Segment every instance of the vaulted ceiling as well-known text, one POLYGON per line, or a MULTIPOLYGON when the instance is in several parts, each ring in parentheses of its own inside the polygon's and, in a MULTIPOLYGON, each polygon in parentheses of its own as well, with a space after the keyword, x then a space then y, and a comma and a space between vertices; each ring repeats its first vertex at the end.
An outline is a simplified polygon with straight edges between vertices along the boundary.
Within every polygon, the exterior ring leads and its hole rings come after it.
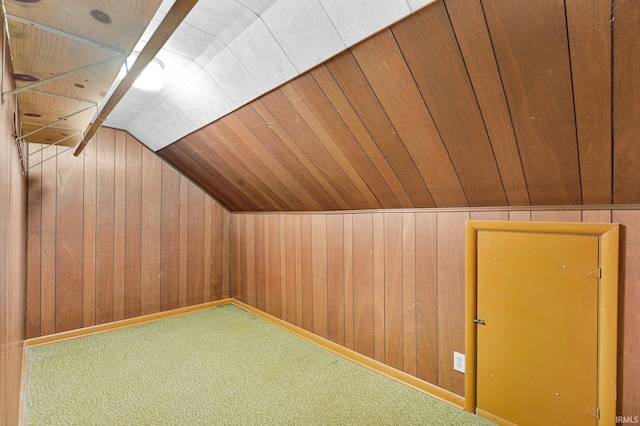
MULTIPOLYGON (((291 61, 293 73, 279 76, 289 81, 282 84, 268 76, 270 84, 260 83, 260 67, 250 69, 233 43, 247 32, 243 30, 216 54, 185 42, 198 24, 191 17, 191 30, 176 33, 164 50, 195 62, 185 73, 202 73, 215 80, 226 63, 233 71, 214 83, 220 88, 188 107, 178 85, 162 95, 122 104, 113 126, 128 129, 164 158, 232 211, 304 211, 485 206, 603 205, 640 203, 640 152, 637 141, 640 131, 640 2, 633 0, 438 0, 420 9, 425 0, 408 0, 405 6, 410 15, 361 42, 346 43, 350 20, 328 12, 332 0, 314 0, 347 48, 305 72, 319 57, 300 48, 277 57, 261 52, 269 67, 282 60, 291 61), (233 101, 221 104, 214 93, 222 93, 233 101), (152 118, 146 111, 162 111, 162 119, 152 118)), ((268 12, 297 2, 262 0, 234 1, 257 10, 245 24, 269 27, 266 33, 282 47, 288 45, 278 34, 278 21, 269 26, 268 12)), ((302 44, 315 52, 325 42, 318 38, 302 44)), ((300 30, 297 44, 313 31, 300 30)), ((161 13, 172 1, 164 0, 161 13)))
POLYGON ((640 202, 638 142, 639 83, 640 2, 629 0, 612 1, 554 0, 519 1, 507 0, 440 0, 228 115, 159 151, 161 155, 231 209, 239 211, 319 210, 473 206, 584 205, 640 202))

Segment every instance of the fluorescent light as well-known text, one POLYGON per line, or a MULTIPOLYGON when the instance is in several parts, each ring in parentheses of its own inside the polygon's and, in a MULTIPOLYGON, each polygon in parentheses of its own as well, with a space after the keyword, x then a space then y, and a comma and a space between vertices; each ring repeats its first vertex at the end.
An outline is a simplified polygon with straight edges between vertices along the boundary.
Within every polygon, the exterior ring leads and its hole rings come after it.
MULTIPOLYGON (((164 64, 159 59, 154 58, 145 68, 133 84, 133 87, 143 90, 152 91, 156 91, 162 89, 164 85, 164 64)), ((130 68, 137 58, 140 52, 133 52, 127 59, 127 68, 130 68)))

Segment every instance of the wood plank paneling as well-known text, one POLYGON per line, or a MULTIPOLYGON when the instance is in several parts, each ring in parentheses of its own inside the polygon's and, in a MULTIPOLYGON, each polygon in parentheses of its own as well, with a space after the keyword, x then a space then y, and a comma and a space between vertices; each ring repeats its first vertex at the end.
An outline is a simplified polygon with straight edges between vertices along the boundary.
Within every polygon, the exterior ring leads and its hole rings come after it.
POLYGON ((416 321, 417 358, 416 376, 430 383, 438 383, 438 280, 437 257, 437 213, 416 213, 416 224, 415 228, 416 242, 416 321))
POLYGON ((403 213, 384 213, 384 246, 383 250, 384 256, 384 311, 382 315, 384 319, 384 340, 385 346, 384 351, 385 357, 384 362, 397 369, 403 370, 404 363, 403 339, 404 335, 403 328, 403 272, 403 213))
POLYGON ((630 211, 613 211, 613 222, 623 224, 621 235, 619 298, 618 308, 619 312, 618 359, 618 401, 617 414, 625 416, 635 416, 640 410, 640 312, 637 308, 637 302, 640 297, 640 266, 637 260, 640 256, 640 211, 636 210, 630 211))
MULTIPOLYGON (((114 165, 115 145, 115 130, 107 128, 99 134, 95 142, 100 144, 100 149, 97 161, 97 180, 96 184, 97 194, 96 233, 96 283, 95 300, 96 324, 101 324, 113 321, 114 249, 115 205, 115 169, 114 165)), ((49 334, 44 329, 42 334, 49 334)))
MULTIPOLYGON (((37 256, 40 252, 40 236, 36 237, 39 225, 40 209, 35 201, 41 192, 40 179, 28 179, 23 174, 19 152, 14 136, 13 114, 17 109, 14 96, 7 96, 0 107, 0 189, 0 424, 15 425, 19 423, 22 396, 21 392, 23 365, 23 341, 25 337, 25 305, 28 299, 34 299, 40 290, 29 292, 26 275, 27 269, 34 270, 39 274, 41 270, 37 256), (36 208, 36 216, 32 219, 27 217, 28 205, 36 208)), ((11 66, 3 68, 3 92, 12 88, 11 66)), ((35 326, 35 321, 28 321, 26 328, 27 333, 36 333, 39 326, 35 326)), ((0 53, 10 65, 9 51, 0 43, 0 53)), ((26 155, 28 147, 23 145, 22 155, 26 155)), ((34 309, 39 317, 39 303, 34 309)))
MULTIPOLYGON (((55 278, 56 274, 55 255, 56 199, 56 157, 42 163, 41 168, 42 196, 41 207, 41 255, 40 264, 41 268, 40 275, 40 333, 45 334, 55 333, 55 278)), ((44 159, 48 158, 54 149, 50 149, 42 154, 44 159)))
POLYGON ((310 214, 300 217, 300 246, 301 264, 297 266, 301 271, 301 284, 300 288, 302 296, 302 327, 309 331, 313 331, 313 277, 312 234, 311 230, 312 226, 312 222, 310 214))
POLYGON ((180 174, 167 163, 163 162, 161 168, 161 177, 162 181, 161 188, 161 203, 161 270, 160 293, 160 307, 162 311, 179 308, 180 258, 180 203, 175 202, 180 199, 180 174))
POLYGON ((326 247, 327 277, 327 314, 328 330, 327 335, 329 339, 344 346, 345 344, 345 290, 344 273, 345 264, 344 241, 344 219, 343 215, 329 215, 326 219, 326 247))
POLYGON ((385 331, 385 263, 385 223, 383 215, 378 214, 373 216, 373 306, 373 343, 374 359, 384 363, 386 358, 385 331))
POLYGON ((336 161, 318 139, 291 102, 291 93, 286 97, 287 90, 276 90, 261 98, 260 102, 268 111, 270 115, 263 115, 264 119, 273 118, 282 127, 282 131, 286 132, 287 138, 283 133, 279 134, 289 148, 307 168, 317 181, 321 183, 326 190, 342 208, 367 208, 371 207, 367 202, 356 186, 348 177, 336 161), (353 199, 352 203, 345 201, 353 199))
POLYGON ((190 181, 184 176, 180 176, 180 219, 179 223, 180 228, 179 241, 179 295, 178 299, 180 308, 188 305, 188 247, 189 203, 189 187, 190 181))
MULTIPOLYGON (((315 209, 335 209, 339 206, 317 179, 314 178, 304 165, 286 145, 284 140, 277 135, 282 130, 278 127, 272 128, 268 112, 260 103, 254 103, 240 109, 234 113, 251 131, 256 138, 256 143, 252 145, 252 149, 260 154, 262 158, 272 157, 271 162, 279 162, 290 173, 292 177, 303 189, 297 189, 295 193, 308 192, 307 203, 315 209), (262 152, 255 145, 264 145, 269 154, 262 152)), ((269 165, 274 171, 278 171, 277 165, 269 165)), ((284 174, 278 173, 279 177, 284 174)), ((295 186, 290 187, 295 190, 295 186)))
POLYGON ((445 5, 470 79, 473 86, 478 105, 481 111, 498 167, 509 205, 529 205, 529 198, 518 148, 505 95, 480 0, 445 0, 445 5))
MULTIPOLYGON (((188 246, 187 253, 188 257, 187 266, 187 305, 192 305, 204 302, 204 240, 203 236, 204 232, 204 194, 202 190, 193 183, 189 183, 189 197, 188 208, 189 212, 188 235, 188 246)), ((210 263, 210 258, 206 260, 210 263)))
POLYGON ((640 111, 638 100, 640 92, 640 57, 635 53, 640 42, 640 3, 632 0, 616 0, 614 4, 612 22, 613 32, 612 36, 615 49, 613 57, 613 158, 613 203, 637 203, 640 199, 640 177, 637 171, 637 166, 640 162, 640 153, 637 148, 637 136, 640 130, 637 118, 640 111))
POLYGON ((566 10, 571 60, 571 69, 579 151, 582 198, 583 203, 588 205, 607 204, 612 202, 612 107, 611 14, 612 0, 601 0, 593 2, 586 2, 578 0, 566 0, 566 10))
POLYGON ((467 205, 467 200, 453 165, 423 100, 391 31, 385 30, 352 48, 354 56, 367 78, 395 129, 410 153, 437 206, 460 206, 467 205), (379 66, 381 57, 385 58, 385 66, 379 66))
MULTIPOLYGON (((352 162, 364 170, 362 175, 366 176, 365 180, 371 187, 373 192, 380 193, 376 196, 384 208, 407 206, 413 204, 406 191, 380 149, 378 147, 351 104, 326 66, 320 66, 312 69, 311 74, 326 96, 338 117, 327 117, 327 131, 337 132, 340 134, 339 141, 346 144, 344 148, 345 155, 354 157, 352 162), (338 126, 339 130, 333 130, 333 123, 338 126)), ((322 108, 318 113, 326 111, 322 108)), ((294 81, 294 85, 298 82, 294 81)))
MULTIPOLYGON (((124 131, 103 128, 79 158, 73 157, 70 151, 29 171, 29 180, 32 184, 28 213, 30 246, 29 251, 27 318, 28 329, 33 337, 179 307, 182 302, 192 304, 204 301, 205 270, 209 270, 209 286, 214 275, 217 280, 217 299, 228 296, 229 286, 229 212, 124 131), (192 196, 189 200, 190 184, 192 196)), ((209 300, 215 292, 209 287, 209 300)))
POLYGON ((142 225, 142 146, 133 137, 127 137, 126 201, 125 224, 126 229, 125 244, 125 318, 135 317, 141 315, 141 270, 142 266, 141 249, 142 242, 140 237, 142 225))
POLYGON ((328 292, 327 259, 327 216, 323 215, 312 215, 312 266, 313 282, 312 286, 313 290, 313 332, 323 337, 328 338, 328 292))
POLYGON ((516 2, 500 0, 489 0, 482 2, 512 118, 527 182, 531 203, 535 205, 582 204, 573 97, 565 12, 563 3, 555 0, 544 0, 533 2, 516 2))
POLYGON ((473 206, 498 206, 508 204, 494 155, 480 111, 444 3, 438 2, 395 24, 392 31, 422 95, 453 164, 469 204, 473 206))
MULTIPOLYGON (((341 89, 369 134, 373 140, 373 145, 367 152, 375 151, 376 146, 379 149, 410 198, 410 203, 404 205, 408 207, 434 207, 434 202, 416 165, 379 101, 370 85, 351 52, 347 51, 327 62, 326 66, 341 89)), ((403 196, 398 187, 395 192, 398 198, 403 196)), ((386 178, 386 182, 393 182, 393 178, 386 178)), ((357 121, 353 120, 352 126, 357 125, 357 121)))
MULTIPOLYGON (((96 235, 96 231, 97 191, 96 187, 97 177, 97 159, 96 144, 88 144, 83 153, 84 173, 83 180, 84 184, 83 229, 84 240, 83 241, 83 327, 87 327, 95 324, 95 289, 96 247, 95 241, 96 235)), ((126 263, 125 265, 125 280, 126 278, 126 263)))
POLYGON ((122 132, 117 132, 115 136, 114 177, 115 178, 114 187, 115 192, 114 197, 115 202, 114 211, 114 320, 120 320, 125 318, 125 306, 126 246, 126 171, 127 149, 127 134, 122 132))
POLYGON ((416 314, 416 219, 416 213, 403 213, 402 222, 403 226, 402 231, 402 294, 403 358, 403 371, 414 376, 417 375, 417 367, 416 314))
POLYGON ((266 289, 264 284, 265 280, 265 260, 264 239, 264 221, 265 217, 261 215, 254 215, 254 225, 255 269, 254 283, 255 287, 255 306, 259 309, 263 311, 266 309, 266 289))
MULTIPOLYGON (((83 294, 82 281, 83 272, 82 257, 83 238, 82 233, 82 227, 78 226, 77 214, 83 209, 83 182, 82 178, 83 166, 82 161, 76 161, 68 156, 59 156, 57 160, 57 188, 56 199, 55 258, 56 269, 55 280, 55 331, 60 332, 80 328, 83 324, 83 307, 82 298, 83 294)), ((55 147, 59 152, 65 148, 55 147)))
POLYGON ((465 232, 464 223, 470 217, 467 212, 437 213, 437 260, 438 282, 437 304, 438 308, 438 386, 460 395, 464 395, 464 375, 453 370, 453 351, 464 353, 464 279, 465 239, 465 232))
MULTIPOLYGON (((357 351, 459 395, 464 394, 464 375, 453 370, 453 351, 464 353, 464 312, 465 224, 466 220, 535 220, 609 223, 612 219, 623 224, 623 242, 620 320, 620 362, 619 413, 633 413, 640 388, 637 384, 638 364, 637 347, 640 343, 636 314, 632 308, 640 280, 635 278, 636 240, 640 239, 640 212, 621 210, 608 210, 560 210, 432 211, 417 210, 400 212, 391 211, 314 214, 233 214, 233 244, 255 244, 254 259, 261 257, 258 251, 268 246, 270 268, 268 282, 256 281, 256 292, 270 289, 272 306, 284 311, 292 324, 302 320, 303 326, 357 351), (250 224, 261 223, 257 216, 262 216, 268 241, 256 245, 250 224), (312 279, 305 279, 305 262, 309 262, 312 279), (285 253, 292 243, 299 246, 292 255, 285 253), (282 297, 274 296, 278 290, 282 297)), ((232 263, 241 266, 234 271, 234 280, 259 262, 242 261, 242 249, 234 252, 232 263)))
POLYGON ((356 141, 311 74, 305 74, 288 85, 282 87, 283 92, 293 104, 314 133, 357 188, 370 207, 374 208, 399 206, 397 202, 378 172, 356 141), (366 180, 376 183, 370 186, 376 189, 375 195, 367 184, 366 180))
MULTIPOLYGON (((284 224, 281 223, 281 229, 284 239, 281 243, 284 243, 282 260, 284 264, 283 270, 285 274, 285 278, 283 290, 285 296, 283 300, 284 306, 287 310, 283 310, 283 319, 297 325, 297 303, 296 290, 297 286, 296 279, 296 270, 298 266, 296 263, 296 241, 295 216, 291 215, 284 216, 284 224)), ((315 309, 312 311, 315 313, 315 309)))
POLYGON ((233 211, 314 211, 422 207, 595 205, 611 203, 639 203, 640 197, 633 172, 637 157, 632 142, 636 133, 637 56, 633 52, 637 43, 640 14, 634 1, 620 0, 613 8, 611 0, 578 1, 443 0, 422 8, 303 74, 163 149, 159 153, 233 211))
POLYGON ((140 286, 141 302, 141 314, 143 315, 160 312, 160 260, 161 200, 161 188, 158 184, 161 180, 161 160, 147 149, 143 149, 142 156, 142 207, 141 214, 143 219, 141 229, 141 282, 140 286))
POLYGON ((354 305, 353 309, 354 323, 354 350, 370 358, 374 358, 374 350, 373 337, 374 333, 373 308, 373 214, 355 214, 353 218, 353 257, 354 305))
MULTIPOLYGON (((27 209, 29 213, 27 223, 27 282, 26 286, 27 290, 27 306, 25 332, 25 338, 32 338, 40 335, 41 317, 41 249, 42 227, 42 178, 41 174, 42 166, 34 166, 39 174, 29 177, 28 186, 28 202, 27 209)), ((42 158, 41 152, 34 153, 41 148, 36 145, 28 144, 28 151, 32 164, 36 164, 40 162, 42 158)))

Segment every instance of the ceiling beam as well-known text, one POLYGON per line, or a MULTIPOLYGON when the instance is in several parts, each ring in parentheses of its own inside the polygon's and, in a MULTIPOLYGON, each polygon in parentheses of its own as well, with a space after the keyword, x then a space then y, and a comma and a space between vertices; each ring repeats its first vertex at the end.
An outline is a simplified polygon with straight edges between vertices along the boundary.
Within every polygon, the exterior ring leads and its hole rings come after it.
POLYGON ((73 155, 78 156, 105 121, 116 106, 131 87, 135 81, 146 67, 150 63, 199 0, 176 0, 167 14, 139 55, 129 71, 121 81, 103 107, 97 115, 95 120, 88 128, 83 139, 79 143, 73 155))

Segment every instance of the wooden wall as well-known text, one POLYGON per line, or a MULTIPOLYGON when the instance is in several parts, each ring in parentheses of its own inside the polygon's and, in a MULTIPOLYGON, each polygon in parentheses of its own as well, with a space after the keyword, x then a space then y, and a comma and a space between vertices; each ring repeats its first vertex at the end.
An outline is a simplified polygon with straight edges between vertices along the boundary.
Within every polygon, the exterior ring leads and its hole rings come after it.
MULTIPOLYGON (((228 258, 229 230, 229 212, 173 168, 124 131, 103 128, 78 159, 69 151, 30 170, 28 198, 28 232, 27 315, 26 334, 28 338, 109 322, 224 298, 229 295, 228 258)), ((48 150, 32 156, 32 164, 52 155, 48 150)), ((33 145, 28 148, 33 152, 43 146, 33 145)))
MULTIPOLYGON (((20 381, 22 366, 22 342, 24 338, 25 268, 26 194, 26 180, 22 173, 18 150, 13 137, 13 114, 16 110, 15 97, 8 96, 0 109, 0 425, 18 424, 18 418, 20 395, 20 381)), ((5 72, 2 90, 4 92, 12 89, 10 82, 10 66, 5 72)), ((0 55, 8 54, 5 49, 0 49, 0 55)))
POLYGON ((619 223, 623 225, 621 254, 619 376, 619 414, 628 416, 640 413, 640 315, 636 305, 640 296, 640 210, 554 211, 416 211, 362 212, 315 214, 232 214, 232 275, 234 297, 278 317, 459 395, 464 395, 464 375, 453 370, 453 351, 464 352, 464 280, 465 220, 559 221, 619 223))

